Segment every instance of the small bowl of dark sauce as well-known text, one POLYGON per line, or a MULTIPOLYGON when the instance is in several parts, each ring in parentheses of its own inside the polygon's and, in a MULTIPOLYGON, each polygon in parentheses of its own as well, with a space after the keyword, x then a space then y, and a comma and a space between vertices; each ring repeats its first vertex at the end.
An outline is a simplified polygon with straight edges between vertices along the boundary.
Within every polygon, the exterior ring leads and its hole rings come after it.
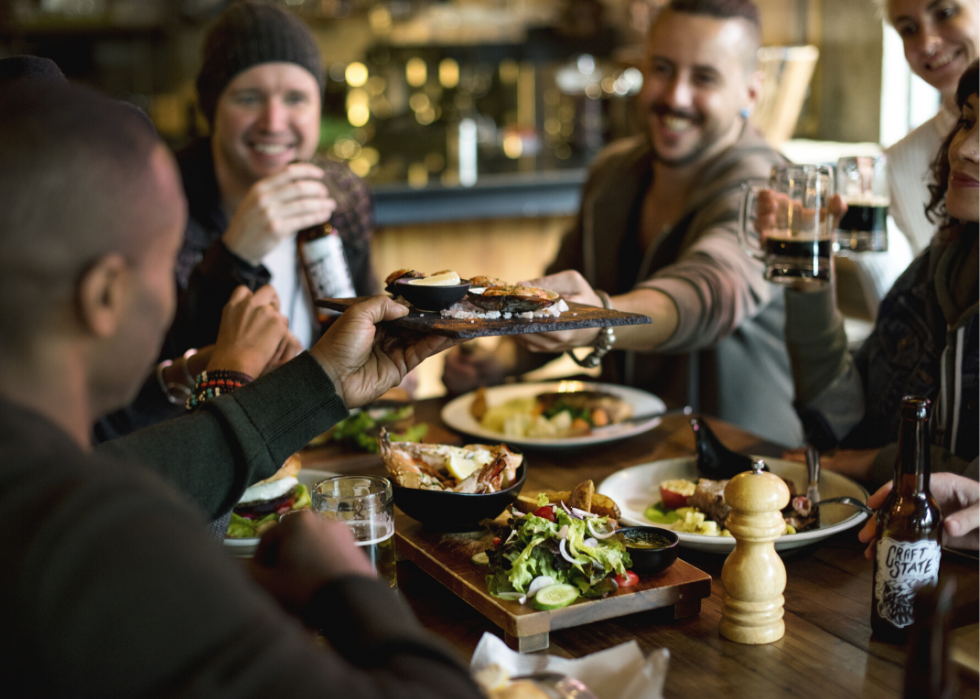
POLYGON ((625 540, 626 549, 632 560, 632 570, 639 575, 646 576, 661 573, 672 565, 677 559, 679 547, 679 538, 676 532, 658 527, 642 526, 632 526, 618 530, 625 540))
POLYGON ((423 311, 435 312, 447 309, 464 298, 471 285, 468 280, 460 280, 459 284, 445 285, 426 285, 426 279, 397 279, 390 287, 393 294, 401 296, 418 310, 423 311))

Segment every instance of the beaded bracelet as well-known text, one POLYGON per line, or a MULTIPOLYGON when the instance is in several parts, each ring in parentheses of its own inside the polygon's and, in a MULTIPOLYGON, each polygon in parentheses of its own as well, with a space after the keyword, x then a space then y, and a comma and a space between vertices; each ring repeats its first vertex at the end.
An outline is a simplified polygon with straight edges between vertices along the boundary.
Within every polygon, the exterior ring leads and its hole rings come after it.
MULTIPOLYGON (((602 328, 595 342, 593 351, 588 355, 581 359, 577 358, 572 350, 568 350, 567 353, 575 363, 584 368, 595 368, 600 364, 603 357, 611 351, 616 341, 616 338, 612 326, 602 328)), ((611 299, 607 293, 597 289, 596 293, 599 297, 605 309, 609 311, 612 307, 611 299)))
POLYGON ((232 392, 253 381, 253 377, 243 372, 224 370, 206 370, 197 377, 195 390, 187 400, 187 410, 193 410, 205 401, 232 392))

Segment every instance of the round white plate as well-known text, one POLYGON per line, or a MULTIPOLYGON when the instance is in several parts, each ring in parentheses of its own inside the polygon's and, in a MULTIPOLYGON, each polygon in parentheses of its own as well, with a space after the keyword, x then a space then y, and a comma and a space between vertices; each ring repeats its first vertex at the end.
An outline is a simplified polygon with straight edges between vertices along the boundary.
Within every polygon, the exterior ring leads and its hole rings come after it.
MULTIPOLYGON (((470 409, 476 395, 473 391, 448 402, 440 412, 443 423, 456 430, 482 439, 499 442, 504 441, 510 445, 526 447, 570 448, 615 441, 641 434, 660 424, 660 417, 643 422, 605 428, 599 434, 556 439, 512 437, 486 429, 471 415, 470 409)), ((545 392, 590 390, 603 392, 615 395, 632 405, 635 416, 662 412, 667 408, 661 399, 647 392, 634 388, 602 383, 573 381, 555 381, 532 383, 508 384, 486 388, 486 399, 488 407, 498 406, 512 399, 532 397, 545 392)))
MULTIPOLYGON (((660 501, 659 485, 662 481, 681 478, 697 481, 698 477, 695 456, 689 456, 642 464, 627 468, 613 474, 603 481, 596 491, 612 498, 620 507, 622 514, 620 521, 631 525, 666 526, 652 522, 643 515, 647 507, 660 501)), ((868 516, 854 507, 838 504, 830 504, 820 509, 821 523, 819 529, 778 537, 775 546, 777 550, 791 549, 811 544, 861 524, 868 516)), ((819 489, 821 498, 852 496, 866 503, 869 494, 861 485, 842 475, 828 471, 821 471, 819 489)), ((710 536, 678 532, 680 546, 714 553, 730 553, 734 548, 734 538, 710 536)), ((773 473, 795 483, 797 493, 804 493, 807 480, 806 465, 780 459, 764 457, 752 457, 763 458, 773 473)))
MULTIPOLYGON (((233 556, 249 558, 253 557, 260 538, 245 538, 239 539, 225 538, 223 543, 226 551, 233 556)), ((297 474, 297 480, 309 490, 320 481, 339 474, 331 472, 313 469, 301 469, 297 474)))

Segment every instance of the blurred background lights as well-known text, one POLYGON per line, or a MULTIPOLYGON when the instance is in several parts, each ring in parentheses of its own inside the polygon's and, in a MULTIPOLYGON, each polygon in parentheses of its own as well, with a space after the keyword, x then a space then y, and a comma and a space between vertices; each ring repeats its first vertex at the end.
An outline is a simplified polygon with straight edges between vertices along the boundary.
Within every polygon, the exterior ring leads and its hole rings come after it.
POLYGON ((458 85, 459 79, 459 66, 456 60, 449 58, 445 58, 439 64, 439 81, 443 88, 448 89, 454 88, 458 85))
POLYGON ((505 154, 508 158, 515 159, 519 158, 523 152, 523 142, 521 136, 515 133, 506 135, 503 141, 503 149, 505 154))
POLYGON ((406 62, 406 80, 412 87, 420 87, 425 84, 427 77, 427 67, 424 60, 417 57, 413 57, 406 62))
POLYGON ((367 82, 369 77, 367 68, 363 63, 357 62, 353 62, 348 64, 345 70, 345 78, 347 83, 352 87, 363 87, 367 82))

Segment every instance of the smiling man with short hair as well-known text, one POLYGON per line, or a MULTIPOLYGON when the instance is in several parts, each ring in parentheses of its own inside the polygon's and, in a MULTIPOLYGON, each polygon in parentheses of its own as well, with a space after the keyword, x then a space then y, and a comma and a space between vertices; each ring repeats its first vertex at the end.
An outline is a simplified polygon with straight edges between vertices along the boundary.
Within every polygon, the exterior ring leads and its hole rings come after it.
MULTIPOLYGON (((531 283, 556 290, 570 300, 597 306, 603 303, 595 288, 609 293, 612 308, 651 316, 653 323, 616 329, 615 351, 603 361, 603 379, 647 389, 674 405, 687 403, 781 444, 798 445, 803 435, 792 405, 793 390, 783 337, 783 294, 780 288, 763 280, 762 265, 743 253, 736 238, 740 184, 752 178, 768 178, 772 166, 785 161, 747 121, 761 93, 761 76, 755 68, 760 36, 758 11, 751 0, 673 0, 662 10, 651 27, 643 60, 644 82, 637 99, 646 133, 612 144, 598 156, 585 187, 578 219, 547 271, 552 275, 531 283)), ((526 371, 537 363, 528 353, 516 353, 517 362, 506 362, 502 351, 492 357, 454 352, 447 357, 446 384, 459 391, 508 371, 526 371)), ((594 329, 525 336, 517 340, 534 352, 556 352, 600 343, 594 329)))

